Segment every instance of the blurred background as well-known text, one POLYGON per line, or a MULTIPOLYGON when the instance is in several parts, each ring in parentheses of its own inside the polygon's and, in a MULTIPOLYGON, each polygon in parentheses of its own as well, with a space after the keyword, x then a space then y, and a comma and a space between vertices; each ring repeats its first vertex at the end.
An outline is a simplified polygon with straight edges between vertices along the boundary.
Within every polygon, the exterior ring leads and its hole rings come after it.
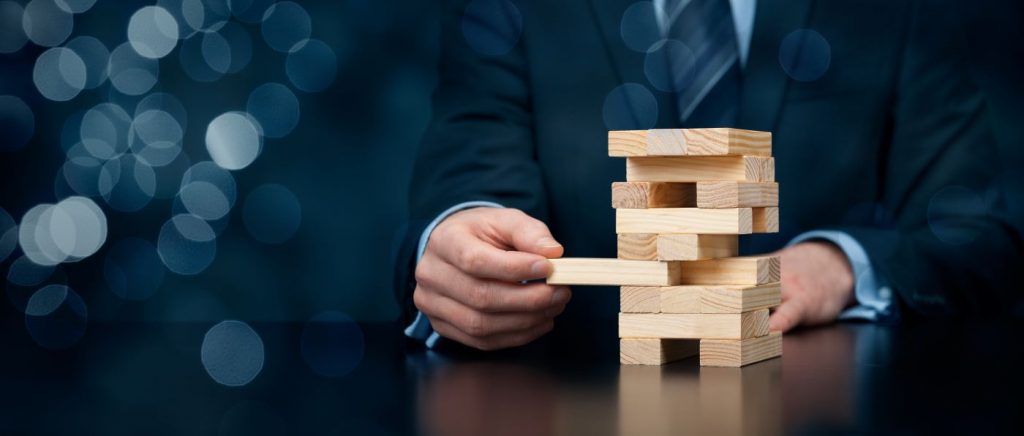
MULTIPOLYGON (((393 238, 406 216, 407 185, 417 143, 430 118, 430 95, 436 81, 438 1, 364 0, 297 2, 262 0, 2 0, 0 6, 0 266, 7 303, 0 312, 11 326, 66 306, 74 325, 112 321, 305 321, 325 311, 360 321, 391 321, 399 315, 391 287, 393 238)), ((1022 7, 1015 1, 983 0, 959 5, 972 49, 974 74, 990 99, 993 127, 1005 155, 992 165, 1003 166, 1015 216, 1022 217, 1024 116, 1022 7)), ((72 346, 77 337, 65 335, 30 335, 43 346, 72 346)))
POLYGON ((254 321, 305 320, 324 310, 335 309, 358 320, 392 320, 397 316, 388 264, 393 235, 405 215, 405 193, 416 143, 430 116, 429 96, 435 80, 437 8, 434 2, 406 1, 275 2, 270 0, 168 0, 152 1, 34 0, 0 2, 0 236, 0 263, 8 304, 1 305, 4 318, 22 318, 25 311, 45 310, 47 301, 69 292, 80 298, 88 321, 219 321, 227 318, 254 321))

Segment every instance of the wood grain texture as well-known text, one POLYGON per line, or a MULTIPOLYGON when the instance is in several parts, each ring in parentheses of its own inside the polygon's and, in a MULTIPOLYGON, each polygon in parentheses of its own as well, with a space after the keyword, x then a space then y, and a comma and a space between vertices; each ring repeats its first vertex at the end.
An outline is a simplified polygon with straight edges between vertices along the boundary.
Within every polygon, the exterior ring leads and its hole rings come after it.
POLYGON ((767 335, 768 331, 768 308, 740 314, 677 314, 619 313, 619 338, 646 338, 691 339, 703 338, 718 339, 742 339, 767 335))
POLYGON ((721 182, 699 182, 695 184, 696 198, 696 207, 703 208, 731 208, 754 207, 771 207, 778 206, 778 184, 774 182, 741 182, 723 181, 721 182))
POLYGON ((693 314, 702 313, 702 301, 701 297, 704 287, 702 286, 670 286, 660 288, 659 297, 659 307, 662 313, 688 313, 693 314))
POLYGON ((775 180, 774 158, 750 156, 694 156, 690 157, 627 157, 626 168, 626 180, 632 182, 689 182, 712 181, 737 181, 770 182, 775 180))
POLYGON ((782 335, 778 332, 772 332, 764 336, 737 340, 701 339, 700 344, 700 366, 739 367, 776 357, 780 357, 782 353, 782 335))
POLYGON ((762 208, 752 208, 752 233, 777 233, 779 230, 779 211, 778 207, 766 207, 762 208))
POLYGON ((698 355, 700 347, 698 340, 661 339, 645 338, 622 338, 620 342, 620 364, 661 365, 698 355))
POLYGON ((680 233, 713 234, 750 234, 753 228, 752 210, 748 208, 728 209, 666 208, 660 209, 616 209, 616 233, 655 233, 659 234, 680 233))
POLYGON ((673 207, 696 207, 696 192, 697 186, 691 183, 634 182, 612 182, 612 207, 617 209, 624 208, 639 209, 673 207))
POLYGON ((659 313, 661 310, 661 293, 662 287, 652 286, 624 286, 620 288, 620 311, 624 313, 659 313))
POLYGON ((609 131, 608 136, 609 156, 616 157, 651 156, 713 156, 732 155, 771 156, 772 148, 772 133, 729 128, 703 128, 701 129, 662 129, 619 131, 609 131))
POLYGON ((617 234, 617 257, 621 259, 642 260, 658 260, 657 244, 658 234, 636 233, 634 234, 617 234))
POLYGON ((614 285, 665 286, 678 284, 679 278, 679 262, 667 262, 598 258, 561 258, 550 260, 553 266, 553 272, 547 279, 547 284, 570 285, 614 285))
MULTIPOLYGON (((700 309, 702 313, 740 313, 775 307, 781 303, 781 286, 779 282, 775 282, 754 286, 703 286, 700 293, 700 309)), ((659 308, 665 305, 659 304, 659 308)))
POLYGON ((775 307, 781 303, 781 287, 779 282, 752 286, 742 285, 693 285, 634 287, 622 287, 620 291, 621 312, 632 313, 677 313, 681 314, 718 313, 731 313, 735 314, 775 307))
MULTIPOLYGON (((738 237, 734 235, 692 234, 662 234, 656 236, 654 258, 658 260, 669 261, 675 260, 682 261, 709 259, 727 257, 734 257, 738 255, 738 237)), ((629 234, 619 235, 624 236, 629 234)))
POLYGON ((681 284, 698 285, 757 285, 776 282, 780 281, 780 258, 776 256, 760 255, 762 256, 751 256, 715 259, 702 260, 682 263, 679 279, 681 284))

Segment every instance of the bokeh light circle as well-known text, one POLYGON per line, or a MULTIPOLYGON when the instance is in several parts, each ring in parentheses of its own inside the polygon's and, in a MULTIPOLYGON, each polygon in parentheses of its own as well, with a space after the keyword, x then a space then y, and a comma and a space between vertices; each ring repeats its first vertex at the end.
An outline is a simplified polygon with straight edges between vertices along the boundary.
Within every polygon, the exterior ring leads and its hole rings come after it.
POLYGON ((72 50, 82 58, 86 69, 86 79, 84 89, 94 89, 106 81, 108 76, 108 69, 110 53, 106 46, 96 38, 89 36, 79 36, 68 42, 65 47, 72 50))
POLYGON ((25 324, 31 338, 41 347, 56 350, 69 348, 77 343, 85 335, 87 324, 87 311, 85 303, 80 296, 67 286, 54 284, 43 287, 31 296, 26 306, 25 324))
POLYGON ((114 103, 101 103, 87 111, 82 118, 79 133, 82 145, 93 157, 104 160, 112 159, 128 151, 129 147, 128 137, 130 130, 132 119, 126 111, 114 103))
POLYGON ((55 0, 56 5, 61 9, 69 13, 80 14, 85 12, 92 8, 97 0, 55 0))
POLYGON ((27 37, 24 32, 22 24, 24 12, 24 8, 16 1, 0 1, 0 53, 5 54, 17 52, 24 46, 27 41, 27 37))
POLYGON ((782 41, 780 45, 778 58, 781 66, 788 76, 797 81, 806 82, 817 80, 825 74, 831 64, 831 47, 827 40, 818 32, 810 29, 798 29, 788 34, 782 41))
POLYGON ((19 226, 19 244, 25 257, 38 265, 51 266, 62 262, 66 257, 56 249, 55 244, 49 237, 50 219, 52 215, 53 204, 40 204, 29 209, 23 216, 19 226))
POLYGON ((248 113, 259 122, 265 136, 275 138, 280 138, 289 134, 298 124, 300 117, 299 100, 289 88, 277 83, 268 83, 255 88, 249 95, 246 108, 248 113))
POLYGON ((163 263, 171 271, 181 275, 195 275, 205 270, 212 262, 216 255, 216 246, 215 233, 206 222, 195 216, 184 214, 180 214, 173 217, 162 226, 157 240, 157 251, 163 263))
POLYGON ((227 5, 232 15, 242 22, 252 24, 259 23, 263 20, 269 9, 275 2, 275 0, 227 0, 227 5))
POLYGON ((634 83, 625 83, 614 88, 606 97, 603 104, 602 114, 605 127, 609 130, 637 130, 650 129, 656 124, 658 117, 658 103, 654 96, 645 86, 634 83))
POLYGON ((145 94, 157 83, 159 76, 159 65, 156 60, 142 56, 127 42, 118 46, 111 52, 108 70, 109 79, 116 90, 126 95, 135 96, 145 94))
POLYGON ((991 208, 981 196, 973 190, 962 186, 949 186, 935 193, 929 201, 927 212, 928 224, 933 234, 940 240, 951 245, 963 245, 973 242, 981 232, 978 221, 991 212, 991 208))
MULTIPOLYGON (((55 270, 54 265, 41 265, 32 261, 31 259, 23 255, 13 261, 8 271, 7 278, 8 282, 21 287, 29 287, 39 285, 51 277, 55 270)), ((24 309, 24 306, 19 309, 24 309)))
POLYGON ((128 300, 140 301, 148 299, 156 293, 163 281, 165 273, 164 266, 154 246, 147 241, 135 238, 126 238, 115 243, 108 252, 104 265, 104 278, 110 290, 119 297, 128 300))
POLYGON ((187 130, 188 122, 188 114, 183 104, 172 94, 161 92, 156 92, 147 95, 137 103, 134 113, 135 117, 137 117, 144 112, 152 110, 158 110, 166 112, 172 116, 178 124, 182 131, 187 130))
POLYGON ((130 137, 131 148, 139 160, 152 167, 163 166, 172 163, 182 150, 181 143, 185 133, 176 118, 169 113, 158 109, 152 109, 138 113, 132 123, 132 133, 130 137))
POLYGON ((195 181, 184 186, 179 193, 179 197, 184 207, 192 214, 207 221, 217 220, 224 217, 230 210, 231 206, 227 197, 217 186, 211 183, 203 181, 195 181))
POLYGON ((85 88, 87 76, 86 65, 80 56, 70 49, 62 47, 56 47, 47 50, 37 58, 33 71, 33 81, 38 91, 47 99, 60 102, 71 100, 75 97, 85 88))
POLYGON ((179 37, 179 27, 175 18, 165 8, 158 6, 145 6, 134 13, 129 20, 128 31, 128 39, 131 46, 139 55, 152 59, 162 58, 170 53, 176 47, 179 37))
POLYGON ((299 4, 288 1, 283 1, 272 5, 267 9, 261 25, 261 32, 264 40, 273 50, 284 53, 290 52, 296 45, 310 37, 312 30, 312 25, 310 17, 306 10, 299 4))
POLYGON ((217 71, 210 67, 206 60, 204 52, 204 43, 207 33, 203 33, 203 37, 194 37, 183 41, 182 45, 179 51, 179 61, 182 68, 189 77, 198 82, 207 83, 215 81, 222 77, 223 73, 217 71))
POLYGON ((317 315, 307 322, 303 330, 300 343, 301 354, 305 362, 313 371, 322 376, 335 377, 346 375, 359 365, 364 355, 364 338, 363 333, 358 324, 346 315, 337 311, 326 311, 317 315))
POLYGON ((671 39, 659 41, 652 46, 645 56, 644 67, 644 73, 648 80, 656 89, 666 92, 678 92, 689 88, 694 80, 696 56, 690 48, 678 40, 671 39))
MULTIPOLYGON (((251 36, 245 28, 236 22, 230 21, 224 24, 217 32, 208 33, 207 35, 217 35, 224 45, 219 52, 224 58, 217 62, 218 67, 214 67, 214 61, 209 57, 206 58, 211 67, 222 73, 233 74, 241 71, 248 66, 252 58, 252 41, 251 36)), ((204 50, 204 57, 208 55, 204 50)))
POLYGON ((646 53, 652 45, 662 39, 661 32, 661 27, 658 23, 653 2, 649 1, 639 1, 629 6, 624 12, 620 25, 620 34, 623 41, 628 48, 637 52, 646 53))
POLYGON ((50 230, 51 236, 61 253, 70 261, 75 261, 86 258, 96 253, 106 241, 108 230, 107 219, 101 208, 89 198, 77 196, 65 198, 55 205, 53 218, 50 223, 50 230))
POLYGON ((210 122, 207 128, 205 139, 207 149, 213 161, 223 168, 230 170, 238 170, 246 167, 252 163, 260 153, 262 149, 262 130, 252 117, 240 112, 229 112, 219 116, 210 122))
POLYGON ((72 32, 74 23, 72 14, 59 8, 53 0, 31 0, 25 7, 22 22, 22 29, 29 39, 35 44, 46 47, 54 47, 64 42, 72 32))
POLYGON ((337 71, 337 57, 332 49, 322 41, 311 39, 300 44, 288 54, 285 63, 286 73, 289 79, 296 88, 305 92, 319 92, 330 86, 334 81, 337 71))
POLYGON ((30 107, 21 98, 11 95, 0 95, 0 132, 4 132, 0 137, 0 152, 12 152, 20 150, 27 144, 34 134, 35 130, 35 117, 30 107))
POLYGON ((498 56, 506 54, 513 49, 521 37, 523 28, 523 19, 519 10, 510 0, 474 0, 465 6, 461 24, 462 34, 467 44, 478 53, 488 56, 498 56))
POLYGON ((300 203, 293 193, 284 186, 277 184, 264 184, 252 190, 246 198, 243 210, 243 220, 246 228, 251 236, 258 241, 270 244, 279 244, 288 240, 293 236, 300 226, 302 213, 300 203))
POLYGON ((241 321, 233 320, 226 320, 215 325, 208 330, 204 337, 201 348, 201 361, 205 370, 214 381, 223 385, 233 387, 243 386, 251 382, 262 370, 265 357, 264 344, 259 335, 247 324, 241 321))

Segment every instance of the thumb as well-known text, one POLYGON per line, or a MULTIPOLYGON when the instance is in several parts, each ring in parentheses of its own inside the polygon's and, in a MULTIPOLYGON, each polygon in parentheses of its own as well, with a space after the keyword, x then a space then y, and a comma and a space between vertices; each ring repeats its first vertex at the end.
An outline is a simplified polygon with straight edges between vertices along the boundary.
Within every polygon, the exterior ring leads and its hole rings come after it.
POLYGON ((517 209, 508 209, 502 215, 502 219, 497 220, 496 225, 505 242, 516 250, 540 255, 549 258, 556 258, 561 257, 564 251, 562 245, 555 240, 546 224, 517 209))

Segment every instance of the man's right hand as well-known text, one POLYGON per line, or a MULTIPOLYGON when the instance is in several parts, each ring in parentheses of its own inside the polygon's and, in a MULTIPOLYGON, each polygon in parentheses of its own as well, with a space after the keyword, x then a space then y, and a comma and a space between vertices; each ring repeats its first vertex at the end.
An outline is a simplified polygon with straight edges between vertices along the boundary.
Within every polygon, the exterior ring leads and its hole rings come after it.
POLYGON ((425 251, 417 266, 415 274, 417 285, 413 295, 415 305, 429 319, 434 330, 443 336, 482 350, 492 350, 524 345, 553 329, 553 318, 561 313, 571 296, 569 287, 548 285, 542 282, 523 284, 519 282, 545 278, 551 273, 552 265, 547 259, 561 257, 564 249, 553 237, 545 224, 516 209, 486 208, 472 208, 455 213, 439 224, 432 233, 425 251))

